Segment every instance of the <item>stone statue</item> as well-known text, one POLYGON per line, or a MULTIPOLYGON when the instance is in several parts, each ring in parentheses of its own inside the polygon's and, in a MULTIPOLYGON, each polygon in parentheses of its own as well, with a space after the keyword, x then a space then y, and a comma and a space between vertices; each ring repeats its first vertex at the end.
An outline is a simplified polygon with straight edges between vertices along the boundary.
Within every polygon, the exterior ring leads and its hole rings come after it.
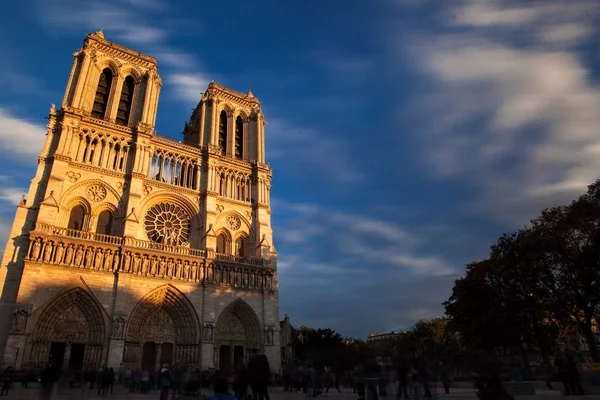
POLYGON ((243 273, 243 281, 242 283, 244 287, 248 287, 249 283, 249 274, 248 270, 244 270, 243 273))
POLYGON ((117 338, 122 338, 123 334, 124 323, 124 319, 120 317, 116 317, 114 321, 113 332, 113 336, 117 338))
POLYGON ((103 251, 102 249, 97 249, 96 253, 95 264, 95 269, 100 270, 102 269, 103 265, 104 256, 103 251))
POLYGON ((157 266, 158 262, 156 256, 153 256, 151 262, 151 269, 150 271, 151 275, 156 275, 157 273, 157 266))
POLYGON ((76 251, 75 254, 75 258, 74 262, 75 266, 80 266, 83 258, 83 251, 81 246, 78 246, 76 251))
POLYGON ((73 255, 73 245, 68 245, 66 249, 66 251, 64 263, 68 265, 69 265, 72 263, 73 255))
POLYGON ((214 327, 212 323, 205 323, 204 332, 204 341, 207 342, 212 342, 213 340, 213 335, 214 327))
POLYGON ((255 272, 253 271, 250 272, 249 282, 249 286, 251 287, 255 287, 255 272))
POLYGON ((195 281, 197 280, 198 272, 197 262, 193 261, 191 267, 191 274, 190 279, 195 281))
POLYGON ((117 271, 119 267, 120 259, 120 255, 118 251, 115 251, 113 259, 113 271, 117 271))
POLYGON ((175 266, 175 275, 176 279, 181 279, 182 277, 182 267, 181 260, 177 260, 177 262, 175 266))
POLYGON ((47 242, 44 249, 44 257, 43 261, 46 263, 50 263, 51 260, 52 250, 53 249, 52 242, 47 242))
POLYGON ((93 265, 93 248, 91 247, 89 247, 86 252, 85 257, 85 266, 83 267, 87 267, 91 268, 93 265))
POLYGON ((126 252, 124 256, 123 271, 125 272, 129 272, 130 270, 130 265, 131 261, 130 252, 126 252))
POLYGON ((112 260, 112 250, 108 249, 106 252, 104 259, 104 263, 103 264, 102 269, 106 271, 110 271, 111 270, 112 260))
POLYGON ((134 257, 133 268, 133 272, 134 274, 138 274, 140 271, 141 259, 139 254, 136 254, 134 257))
POLYGON ((18 332, 22 332, 25 330, 27 322, 28 316, 28 315, 27 311, 23 310, 19 310, 15 315, 15 331, 18 332))
POLYGON ((159 271, 158 275, 162 277, 164 277, 165 273, 166 262, 164 258, 161 258, 159 264, 159 271))
POLYGON ((173 277, 173 259, 171 258, 169 258, 167 264, 166 276, 171 277, 173 277))
POLYGON ((212 283, 213 273, 213 264, 211 263, 206 266, 206 273, 205 277, 206 281, 212 283))
POLYGON ((144 256, 142 263, 142 269, 141 271, 142 275, 147 275, 148 272, 149 260, 148 256, 144 256))
POLYGON ((62 264, 64 251, 64 245, 65 244, 61 243, 57 246, 55 254, 55 263, 62 264))
POLYGON ((34 260, 38 260, 39 256, 40 256, 41 246, 41 239, 39 238, 35 240, 32 251, 31 259, 34 260))
POLYGON ((190 268, 189 261, 185 261, 184 263, 183 272, 183 278, 186 280, 190 279, 190 268))

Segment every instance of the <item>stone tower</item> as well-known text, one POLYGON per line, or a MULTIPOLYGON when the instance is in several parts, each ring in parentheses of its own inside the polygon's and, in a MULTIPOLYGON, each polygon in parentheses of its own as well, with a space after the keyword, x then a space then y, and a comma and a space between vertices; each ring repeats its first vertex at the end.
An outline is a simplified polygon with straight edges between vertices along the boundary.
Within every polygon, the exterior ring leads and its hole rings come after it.
POLYGON ((106 40, 101 31, 87 35, 82 48, 74 54, 74 61, 61 107, 50 109, 47 138, 27 197, 20 202, 0 269, 1 296, 0 301, 0 350, 4 364, 19 367, 40 367, 52 362, 64 368, 83 369, 104 366, 153 369, 164 363, 226 368, 257 353, 266 353, 274 372, 280 368, 277 265, 270 222, 270 185, 272 173, 264 155, 264 119, 259 101, 250 92, 243 94, 211 82, 183 131, 183 143, 159 137, 154 129, 161 85, 156 59, 106 40))

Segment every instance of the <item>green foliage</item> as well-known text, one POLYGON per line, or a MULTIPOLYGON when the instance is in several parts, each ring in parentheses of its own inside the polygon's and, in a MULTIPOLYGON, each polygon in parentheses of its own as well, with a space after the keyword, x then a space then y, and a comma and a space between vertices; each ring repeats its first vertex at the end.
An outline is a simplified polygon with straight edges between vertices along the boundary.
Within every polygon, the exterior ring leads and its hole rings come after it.
POLYGON ((528 349, 534 348, 540 351, 546 361, 556 345, 558 337, 578 331, 590 344, 592 360, 600 360, 593 338, 593 327, 600 308, 600 180, 589 187, 587 192, 567 206, 558 206, 543 210, 539 216, 531 222, 531 226, 510 234, 503 234, 491 248, 489 259, 468 264, 465 277, 457 280, 451 297, 444 303, 447 315, 452 319, 452 328, 461 333, 462 342, 471 349, 490 350, 501 348, 518 349, 526 361, 528 349))

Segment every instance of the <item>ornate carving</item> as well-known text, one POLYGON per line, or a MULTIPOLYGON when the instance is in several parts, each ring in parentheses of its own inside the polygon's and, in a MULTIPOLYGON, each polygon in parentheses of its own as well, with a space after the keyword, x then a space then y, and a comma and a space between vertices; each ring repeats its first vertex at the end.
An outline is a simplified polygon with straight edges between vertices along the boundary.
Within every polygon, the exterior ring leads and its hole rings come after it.
POLYGON ((86 190, 86 195, 90 200, 94 202, 98 202, 104 200, 106 197, 107 192, 105 187, 99 184, 93 184, 95 185, 90 185, 86 190))
POLYGON ((241 221, 238 216, 233 215, 229 215, 231 216, 228 216, 226 221, 227 225, 230 229, 234 231, 239 229, 241 226, 241 221))
POLYGON ((204 323, 203 336, 203 341, 206 343, 212 343, 214 339, 214 323, 212 322, 206 322, 204 323))
POLYGON ((248 220, 251 220, 252 215, 251 211, 245 211, 245 215, 248 220))
POLYGON ((121 339, 123 336, 125 320, 123 317, 116 317, 113 321, 113 337, 116 338, 121 339))
POLYGON ((177 205, 164 202, 157 204, 150 208, 146 214, 144 222, 147 235, 152 241, 169 245, 181 245, 187 242, 189 238, 191 219, 187 212, 177 205))
POLYGON ((68 177, 70 182, 73 183, 77 182, 80 179, 81 175, 82 174, 73 171, 69 171, 67 174, 67 178, 68 177))
POLYGON ((265 330, 265 341, 266 345, 271 346, 275 345, 274 344, 274 329, 272 326, 268 326, 265 330))
POLYGON ((216 213, 219 214, 223 212, 224 208, 224 206, 219 204, 216 207, 216 213))
POLYGON ((23 309, 19 309, 14 313, 13 326, 13 331, 17 333, 21 333, 25 331, 29 315, 28 311, 23 309))
POLYGON ((117 182, 116 186, 118 190, 120 190, 122 191, 127 189, 129 185, 128 184, 128 183, 117 182))
POLYGON ((151 193, 153 189, 152 187, 147 185, 143 185, 143 192, 146 196, 150 194, 151 193))

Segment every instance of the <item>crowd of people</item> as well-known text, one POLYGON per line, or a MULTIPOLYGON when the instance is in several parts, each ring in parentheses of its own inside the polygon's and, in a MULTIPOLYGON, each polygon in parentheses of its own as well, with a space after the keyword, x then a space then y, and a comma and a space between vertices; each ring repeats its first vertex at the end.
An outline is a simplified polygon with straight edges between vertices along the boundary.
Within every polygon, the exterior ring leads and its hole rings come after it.
MULTIPOLYGON (((165 364, 158 371, 124 368, 120 366, 116 371, 111 367, 82 371, 61 371, 59 367, 51 365, 43 370, 17 371, 8 366, 0 376, 0 396, 8 395, 12 384, 19 381, 25 389, 32 380, 41 383, 42 399, 48 399, 59 381, 66 387, 74 388, 82 387, 100 397, 112 395, 117 384, 125 388, 131 393, 148 393, 155 390, 160 391, 159 400, 197 398, 202 392, 206 394, 211 387, 215 393, 210 400, 270 400, 268 386, 274 384, 283 386, 284 391, 302 392, 308 400, 333 390, 342 394, 342 388, 351 389, 359 400, 378 400, 385 398, 392 398, 418 400, 432 397, 432 385, 441 383, 446 393, 450 392, 453 375, 448 367, 441 363, 434 365, 421 361, 404 362, 380 357, 367 361, 347 370, 333 368, 329 366, 314 366, 310 363, 298 363, 285 366, 281 376, 274 375, 264 354, 252 356, 246 364, 242 359, 230 367, 219 370, 212 367, 203 371, 198 368, 190 368, 184 364, 176 362, 172 365, 165 364)), ((561 381, 564 386, 564 394, 584 395, 581 380, 580 366, 575 357, 568 353, 556 357, 546 385, 552 390, 552 381, 561 381)), ((481 400, 509 400, 513 398, 504 389, 503 379, 498 373, 475 377, 474 385, 481 400)), ((512 379, 518 383, 522 380, 520 369, 515 366, 512 379)))

